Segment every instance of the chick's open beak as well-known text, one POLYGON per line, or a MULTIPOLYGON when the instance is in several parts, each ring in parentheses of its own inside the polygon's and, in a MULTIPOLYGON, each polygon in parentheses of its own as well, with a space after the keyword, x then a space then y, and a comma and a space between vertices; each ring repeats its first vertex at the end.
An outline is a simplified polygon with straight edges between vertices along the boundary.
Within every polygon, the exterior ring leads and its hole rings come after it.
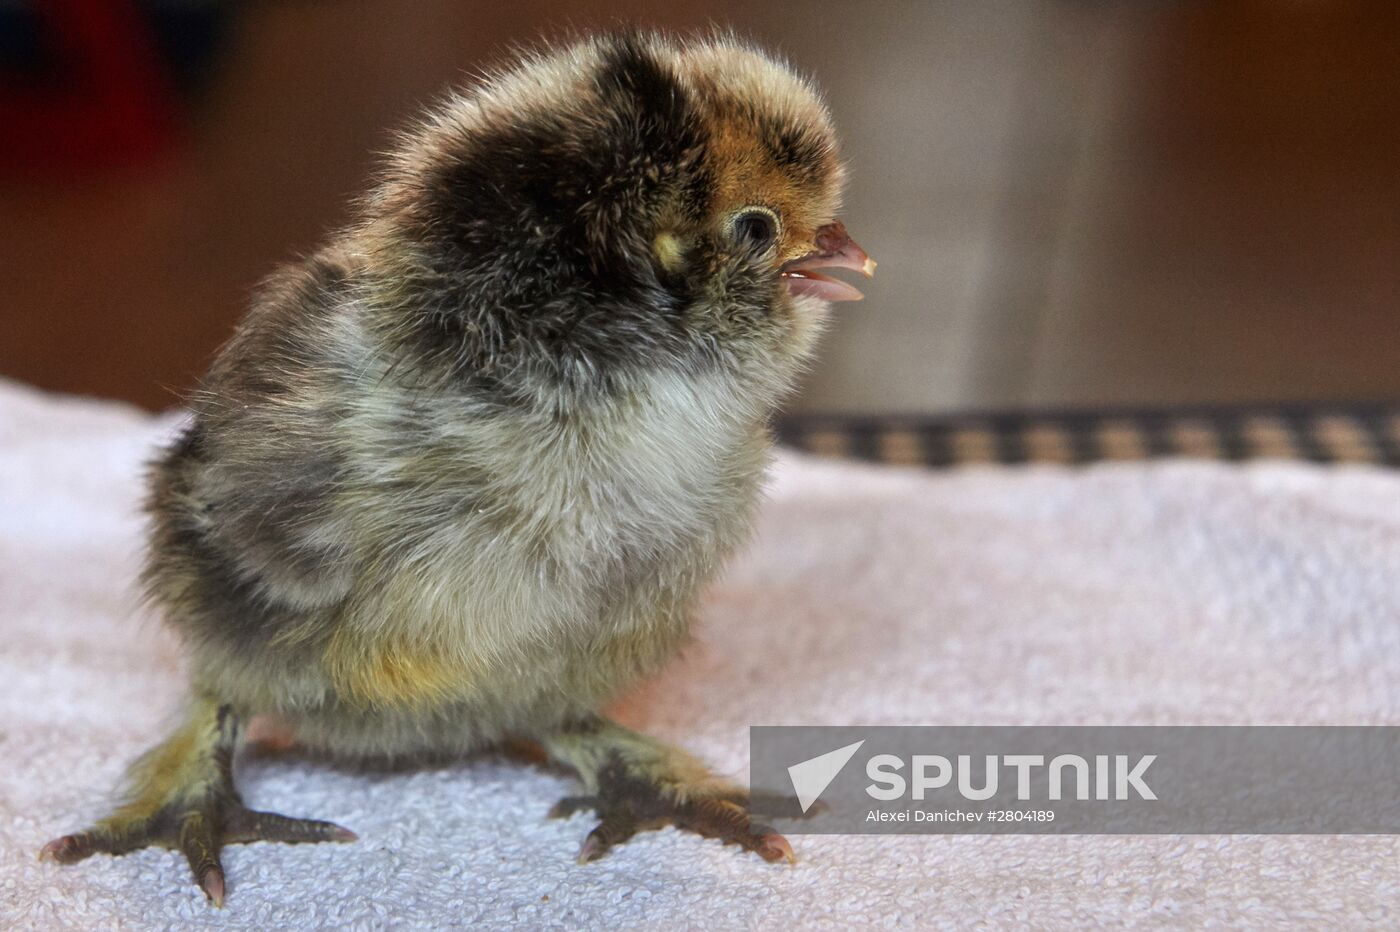
POLYGON ((877 264, 849 235, 841 222, 837 221, 819 228, 814 237, 815 250, 781 266, 780 274, 789 292, 794 295, 811 295, 831 301, 852 301, 863 299, 862 293, 852 285, 814 271, 823 268, 845 268, 859 271, 868 278, 873 276, 877 264))

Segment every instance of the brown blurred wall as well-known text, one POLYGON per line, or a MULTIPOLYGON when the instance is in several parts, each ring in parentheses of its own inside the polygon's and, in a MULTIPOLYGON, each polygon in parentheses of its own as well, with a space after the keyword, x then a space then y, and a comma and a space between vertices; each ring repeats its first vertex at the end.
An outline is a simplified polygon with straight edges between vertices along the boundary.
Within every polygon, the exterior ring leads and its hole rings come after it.
POLYGON ((309 248, 340 221, 394 127, 445 87, 500 56, 507 42, 622 19, 676 29, 727 21, 786 51, 828 88, 854 170, 848 220, 883 265, 867 302, 838 316, 824 360, 798 405, 819 409, 938 408, 1400 396, 1400 71, 1395 50, 1400 3, 868 3, 619 2, 565 7, 533 0, 487 7, 448 0, 253 3, 236 22, 223 70, 194 115, 186 145, 156 166, 77 181, 0 187, 0 374, 55 389, 123 398, 153 408, 175 403, 228 334, 254 284, 278 262, 309 248))

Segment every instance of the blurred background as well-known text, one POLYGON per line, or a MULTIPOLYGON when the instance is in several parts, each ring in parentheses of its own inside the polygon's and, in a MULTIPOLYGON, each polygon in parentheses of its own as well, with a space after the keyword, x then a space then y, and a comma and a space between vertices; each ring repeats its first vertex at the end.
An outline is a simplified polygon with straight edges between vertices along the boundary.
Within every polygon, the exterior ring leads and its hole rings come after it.
POLYGON ((894 2, 741 2, 734 0, 592 3, 330 0, 0 0, 0 374, 53 389, 126 399, 152 409, 176 404, 229 333, 256 281, 341 223, 395 127, 445 89, 506 56, 511 43, 622 22, 684 29, 725 22, 783 52, 827 89, 853 171, 846 224, 881 264, 863 304, 841 305, 821 362, 792 406, 799 412, 922 412, 1400 399, 1400 3, 1337 0, 894 2))

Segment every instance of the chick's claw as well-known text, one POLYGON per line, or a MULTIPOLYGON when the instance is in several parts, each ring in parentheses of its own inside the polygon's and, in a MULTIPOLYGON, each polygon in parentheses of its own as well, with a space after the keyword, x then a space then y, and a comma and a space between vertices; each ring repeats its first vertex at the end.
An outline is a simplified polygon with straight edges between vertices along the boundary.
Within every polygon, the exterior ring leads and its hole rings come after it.
POLYGON ((560 801, 550 812, 551 817, 565 817, 585 809, 593 809, 599 817, 599 822, 585 838, 577 855, 578 863, 585 864, 603 857, 610 849, 627 841, 640 832, 662 828, 668 825, 756 853, 766 861, 795 863, 795 857, 788 841, 770 827, 755 821, 743 802, 744 794, 738 791, 722 796, 687 796, 683 790, 678 791, 635 780, 628 780, 620 786, 605 789, 596 795, 568 797, 560 801))
POLYGON ((78 862, 98 850, 96 841, 90 832, 79 832, 54 839, 45 844, 39 852, 39 859, 65 865, 78 862))

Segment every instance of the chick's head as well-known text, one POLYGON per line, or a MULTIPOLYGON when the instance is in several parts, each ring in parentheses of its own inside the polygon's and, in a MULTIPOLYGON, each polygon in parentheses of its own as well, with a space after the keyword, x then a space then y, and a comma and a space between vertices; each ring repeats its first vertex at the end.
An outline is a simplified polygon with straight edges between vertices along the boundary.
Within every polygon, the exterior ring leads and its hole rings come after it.
POLYGON ((810 85, 780 62, 727 36, 684 41, 633 33, 588 40, 564 49, 536 54, 438 109, 408 136, 366 209, 367 250, 394 339, 463 376, 533 393, 542 390, 609 390, 663 367, 685 372, 720 371, 779 392, 810 353, 831 301, 859 299, 856 288, 816 271, 829 265, 871 273, 874 265, 836 218, 844 175, 828 111, 810 85))

